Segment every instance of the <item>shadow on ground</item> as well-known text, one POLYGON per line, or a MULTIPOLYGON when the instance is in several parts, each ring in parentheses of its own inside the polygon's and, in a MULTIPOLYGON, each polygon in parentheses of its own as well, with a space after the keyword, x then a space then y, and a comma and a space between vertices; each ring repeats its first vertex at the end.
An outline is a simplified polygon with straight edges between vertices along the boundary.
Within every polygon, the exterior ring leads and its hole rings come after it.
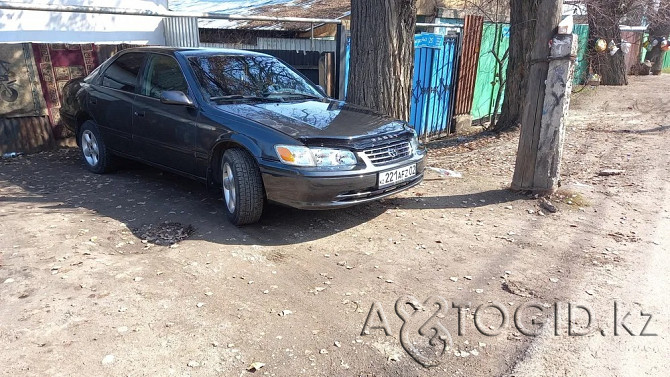
POLYGON ((594 128, 588 130, 592 131, 606 133, 613 133, 636 134, 640 134, 661 133, 670 130, 670 125, 661 126, 653 127, 653 128, 637 130, 638 129, 621 129, 617 130, 607 129, 600 129, 594 128))
POLYGON ((470 135, 449 137, 429 142, 425 144, 429 149, 436 149, 448 147, 455 147, 463 145, 481 140, 493 138, 499 138, 500 135, 490 131, 483 131, 485 132, 480 132, 470 135))
POLYGON ((273 205, 269 206, 258 224, 238 228, 227 222, 219 190, 207 189, 203 184, 149 167, 129 162, 116 172, 108 175, 96 175, 86 171, 76 149, 62 149, 57 151, 38 154, 10 160, 0 161, 0 188, 16 185, 23 189, 19 192, 7 191, 0 199, 0 203, 14 204, 14 208, 69 213, 81 213, 83 209, 124 223, 140 239, 140 229, 145 225, 172 222, 192 225, 196 231, 190 239, 199 239, 214 243, 235 245, 254 244, 267 246, 294 244, 325 238, 369 221, 381 215, 389 209, 413 210, 476 207, 517 200, 524 197, 506 190, 495 190, 463 195, 396 197, 344 209, 324 211, 305 211, 273 205))

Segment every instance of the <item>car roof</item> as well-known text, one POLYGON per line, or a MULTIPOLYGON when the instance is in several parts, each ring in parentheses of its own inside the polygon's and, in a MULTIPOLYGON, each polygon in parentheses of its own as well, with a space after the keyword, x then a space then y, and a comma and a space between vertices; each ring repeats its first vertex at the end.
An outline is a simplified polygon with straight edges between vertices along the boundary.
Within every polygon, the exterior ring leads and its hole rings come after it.
POLYGON ((178 53, 187 57, 194 56, 223 55, 248 56, 269 56, 269 55, 257 52, 244 50, 216 48, 199 48, 177 47, 151 46, 146 47, 136 47, 123 50, 124 53, 129 52, 148 52, 171 53, 178 53))

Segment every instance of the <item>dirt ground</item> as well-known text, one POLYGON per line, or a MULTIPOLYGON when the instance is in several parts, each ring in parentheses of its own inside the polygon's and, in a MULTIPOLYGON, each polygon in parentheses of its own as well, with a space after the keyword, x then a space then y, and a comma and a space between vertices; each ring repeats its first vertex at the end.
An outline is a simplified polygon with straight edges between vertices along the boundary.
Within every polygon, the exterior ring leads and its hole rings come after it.
POLYGON ((133 163, 112 174, 98 177, 85 171, 76 149, 67 149, 0 161, 0 375, 15 376, 188 376, 559 376, 665 376, 670 365, 670 264, 668 254, 670 247, 670 76, 634 78, 628 87, 587 90, 574 96, 567 131, 560 192, 552 201, 559 211, 553 214, 540 207, 538 199, 507 191, 512 176, 517 139, 516 135, 458 137, 430 145, 429 166, 458 170, 464 178, 443 178, 430 171, 423 185, 390 199, 344 210, 312 213, 272 206, 259 225, 237 228, 227 223, 218 193, 194 182, 133 163), (431 330, 421 336, 417 330, 438 310, 428 300, 422 309, 401 319, 395 309, 396 300, 409 295, 424 303, 430 296, 447 299, 449 310, 432 318, 446 327, 454 344, 439 358, 440 342, 430 345, 431 330), (166 222, 183 224, 182 234, 191 236, 173 246, 153 245, 152 233, 166 222), (432 355, 438 366, 423 368, 402 346, 414 345, 418 355, 432 355), (527 336, 515 325, 514 312, 520 308, 518 321, 537 336, 527 336), (602 169, 624 169, 621 175, 598 176, 602 169), (491 306, 505 307, 506 320, 501 329, 501 313, 491 306), (587 327, 587 314, 579 305, 590 308, 593 323, 587 327), (586 335, 568 335, 568 323, 586 335), (379 315, 383 312, 389 326, 386 336, 379 315), (374 308, 366 334, 363 327, 374 303, 374 308), (470 309, 456 310, 452 305, 470 304, 470 309), (521 305, 536 303, 534 310, 521 305))

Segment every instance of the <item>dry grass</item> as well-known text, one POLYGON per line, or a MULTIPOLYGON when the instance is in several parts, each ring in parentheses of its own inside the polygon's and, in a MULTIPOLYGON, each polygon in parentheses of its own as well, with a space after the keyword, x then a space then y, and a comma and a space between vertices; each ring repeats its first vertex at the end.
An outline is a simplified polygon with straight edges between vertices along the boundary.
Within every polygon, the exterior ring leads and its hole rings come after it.
POLYGON ((590 205, 589 201, 580 193, 576 192, 572 190, 564 189, 558 189, 552 196, 552 200, 576 207, 589 207, 590 205))

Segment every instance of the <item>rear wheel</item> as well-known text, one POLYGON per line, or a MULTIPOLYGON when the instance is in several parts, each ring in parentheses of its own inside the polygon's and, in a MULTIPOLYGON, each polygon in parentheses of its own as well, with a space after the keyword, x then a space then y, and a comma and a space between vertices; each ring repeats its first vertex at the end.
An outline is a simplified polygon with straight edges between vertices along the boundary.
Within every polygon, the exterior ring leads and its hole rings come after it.
POLYGON ((230 149, 224 152, 221 163, 223 196, 228 219, 235 225, 242 225, 256 223, 260 218, 263 211, 265 197, 261 174, 254 158, 248 153, 241 149, 230 149))
POLYGON ((104 142, 95 123, 89 120, 83 123, 80 129, 79 141, 83 159, 88 170, 97 174, 102 174, 111 170, 113 157, 107 150, 104 142))

